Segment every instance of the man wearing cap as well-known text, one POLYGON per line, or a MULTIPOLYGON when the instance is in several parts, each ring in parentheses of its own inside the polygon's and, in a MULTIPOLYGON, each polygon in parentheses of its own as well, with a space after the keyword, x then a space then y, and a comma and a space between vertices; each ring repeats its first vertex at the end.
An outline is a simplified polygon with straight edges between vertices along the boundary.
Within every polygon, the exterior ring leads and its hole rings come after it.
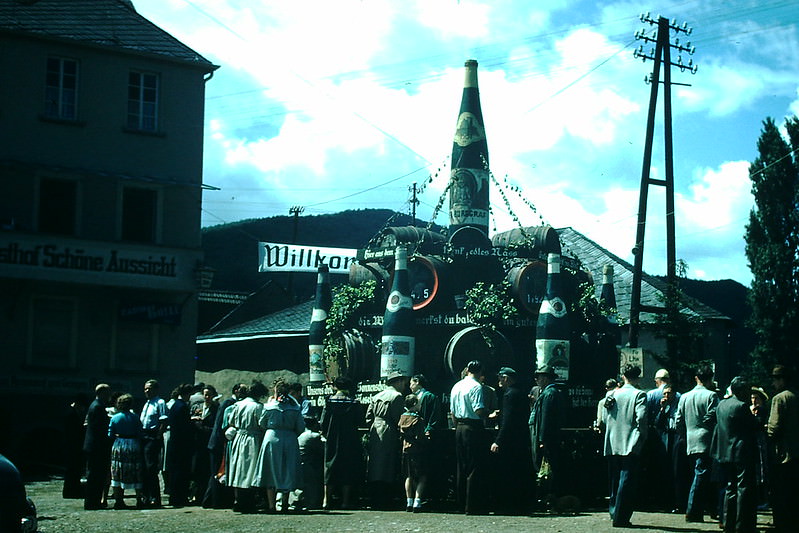
POLYGON ((404 411, 404 394, 408 386, 409 377, 393 371, 386 378, 386 388, 372 398, 366 412, 366 422, 369 427, 367 478, 370 484, 370 492, 372 499, 372 507, 378 509, 387 509, 397 488, 392 485, 396 483, 400 457, 400 438, 398 426, 400 417, 404 411))
POLYGON ((527 427, 529 408, 526 394, 518 385, 518 376, 515 370, 509 367, 502 367, 498 373, 498 385, 503 392, 498 431, 490 449, 497 458, 497 466, 505 482, 497 485, 500 492, 497 502, 497 511, 503 514, 521 514, 525 512, 528 500, 529 476, 509 474, 513 472, 530 472, 530 442, 527 427))
POLYGON ((456 467, 456 490, 458 509, 467 514, 485 514, 487 510, 484 503, 486 468, 490 445, 484 423, 487 414, 483 396, 483 388, 480 381, 483 371, 482 364, 477 360, 468 362, 465 376, 453 386, 450 396, 450 414, 455 427, 456 467))
POLYGON ((536 384, 539 389, 539 393, 532 406, 528 422, 530 435, 533 467, 538 476, 539 493, 537 499, 551 507, 554 498, 562 495, 561 484, 561 431, 563 419, 566 414, 567 406, 565 397, 556 384, 556 375, 553 366, 545 365, 537 369, 535 373, 536 384))
POLYGON ((608 459, 610 489, 609 510, 614 527, 631 527, 631 519, 636 493, 640 454, 645 440, 648 427, 646 419, 647 414, 646 393, 638 389, 637 385, 640 374, 640 366, 627 366, 622 374, 624 385, 606 396, 604 420, 606 428, 604 443, 604 454, 608 459))
POLYGON ((799 490, 797 490, 797 479, 799 479, 799 398, 794 388, 788 368, 782 365, 776 365, 772 371, 773 385, 776 393, 772 399, 770 414, 767 427, 767 434, 775 451, 772 468, 772 497, 774 524, 778 532, 796 531, 799 526, 799 490))
POLYGON ((677 429, 685 434, 688 459, 694 466, 694 477, 689 492, 685 518, 687 522, 702 522, 705 508, 713 512, 716 498, 712 498, 710 489, 712 460, 710 456, 710 447, 716 420, 716 408, 720 399, 711 385, 714 372, 710 366, 705 365, 697 369, 695 376, 696 386, 681 396, 678 406, 676 417, 677 429))

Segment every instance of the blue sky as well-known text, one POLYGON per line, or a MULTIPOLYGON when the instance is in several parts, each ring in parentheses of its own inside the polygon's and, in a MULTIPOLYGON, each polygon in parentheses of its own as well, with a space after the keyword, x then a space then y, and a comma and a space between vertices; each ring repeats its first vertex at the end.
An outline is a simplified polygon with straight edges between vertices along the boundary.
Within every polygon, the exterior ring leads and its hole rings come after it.
MULTIPOLYGON (((446 184, 466 58, 478 60, 481 98, 493 175, 521 188, 524 200, 511 196, 510 210, 495 187, 491 190, 492 232, 514 228, 513 213, 526 225, 571 226, 624 259, 632 262, 650 86, 643 81, 654 65, 634 58, 636 30, 652 30, 638 19, 641 13, 667 17, 694 28, 692 35, 671 35, 696 47, 692 60, 699 66, 696 75, 672 69, 673 86, 673 114, 677 244, 677 257, 688 263, 688 277, 711 280, 731 278, 748 285, 751 279, 744 254, 743 232, 752 204, 747 166, 756 156, 756 142, 766 116, 781 122, 799 111, 799 3, 794 0, 701 0, 656 2, 405 0, 134 0, 137 11, 221 67, 207 85, 204 182, 221 190, 204 192, 203 225, 286 214, 291 206, 304 206, 306 216, 362 208, 386 208, 409 213, 409 186, 424 185, 416 216, 428 221, 446 184)), ((665 274, 665 202, 662 188, 650 188, 644 267, 651 274, 665 274)), ((661 98, 659 106, 651 176, 664 177, 661 98)), ((434 221, 447 226, 446 208, 434 221)))

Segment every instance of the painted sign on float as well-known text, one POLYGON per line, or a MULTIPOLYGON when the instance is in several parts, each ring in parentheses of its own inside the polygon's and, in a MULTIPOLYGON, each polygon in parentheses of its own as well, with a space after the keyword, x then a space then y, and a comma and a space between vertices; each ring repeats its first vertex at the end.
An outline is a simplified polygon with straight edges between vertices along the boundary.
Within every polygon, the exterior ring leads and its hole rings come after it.
POLYGON ((349 274, 349 266, 355 261, 357 250, 353 249, 338 248, 259 242, 259 261, 258 272, 317 272, 317 268, 323 264, 328 266, 330 273, 339 274, 349 274))

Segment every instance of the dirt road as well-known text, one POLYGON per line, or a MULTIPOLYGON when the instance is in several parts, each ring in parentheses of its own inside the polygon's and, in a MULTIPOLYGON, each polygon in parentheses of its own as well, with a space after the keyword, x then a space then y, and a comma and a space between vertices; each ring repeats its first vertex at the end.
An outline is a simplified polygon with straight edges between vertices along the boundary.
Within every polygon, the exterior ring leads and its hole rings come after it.
MULTIPOLYGON (((83 511, 82 500, 67 500, 61 498, 61 480, 30 482, 25 488, 37 507, 41 533, 114 533, 135 532, 164 533, 221 533, 233 531, 237 533, 262 532, 276 533, 351 532, 405 533, 409 532, 464 533, 478 532, 495 533, 517 533, 521 531, 579 533, 597 533, 622 530, 612 528, 607 512, 598 510, 581 513, 575 516, 559 516, 539 515, 520 517, 490 516, 466 516, 457 514, 360 511, 322 512, 298 515, 241 515, 229 510, 211 510, 193 507, 179 509, 83 511)), ((663 513, 636 512, 632 519, 635 532, 687 532, 720 531, 716 523, 687 524, 682 516, 663 513)), ((761 514, 758 519, 761 530, 769 531, 771 519, 770 514, 761 514)))

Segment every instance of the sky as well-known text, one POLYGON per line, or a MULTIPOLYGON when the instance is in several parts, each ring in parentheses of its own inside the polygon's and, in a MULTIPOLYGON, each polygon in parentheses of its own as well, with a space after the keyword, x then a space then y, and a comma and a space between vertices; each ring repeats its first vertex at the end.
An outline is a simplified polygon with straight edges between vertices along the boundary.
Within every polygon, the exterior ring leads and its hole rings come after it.
MULTIPOLYGON (((384 208, 410 214, 413 183, 419 191, 416 218, 448 226, 447 202, 438 214, 434 210, 448 182, 451 150, 463 84, 464 61, 477 59, 480 93, 492 174, 490 233, 541 224, 574 228, 621 258, 633 262, 651 84, 645 83, 655 64, 633 56, 639 44, 647 54, 654 45, 634 38, 638 30, 651 34, 654 26, 641 21, 641 13, 665 17, 692 29, 691 34, 671 31, 671 43, 695 47, 695 54, 681 53, 683 65, 693 60, 697 73, 671 68, 677 259, 688 264, 687 277, 706 280, 731 279, 750 285, 743 235, 753 201, 747 167, 757 156, 757 141, 766 117, 780 124, 799 110, 799 3, 794 0, 581 1, 449 0, 133 0, 138 12, 220 67, 206 86, 203 183, 219 189, 203 192, 203 226, 288 214, 291 207, 302 206, 304 216, 334 213, 349 209, 384 208)), ((666 273, 665 188, 649 187, 643 267, 648 274, 666 273)), ((663 88, 660 84, 650 175, 665 178, 663 88)), ((312 236, 303 236, 300 228, 299 243, 314 244, 312 236)))

